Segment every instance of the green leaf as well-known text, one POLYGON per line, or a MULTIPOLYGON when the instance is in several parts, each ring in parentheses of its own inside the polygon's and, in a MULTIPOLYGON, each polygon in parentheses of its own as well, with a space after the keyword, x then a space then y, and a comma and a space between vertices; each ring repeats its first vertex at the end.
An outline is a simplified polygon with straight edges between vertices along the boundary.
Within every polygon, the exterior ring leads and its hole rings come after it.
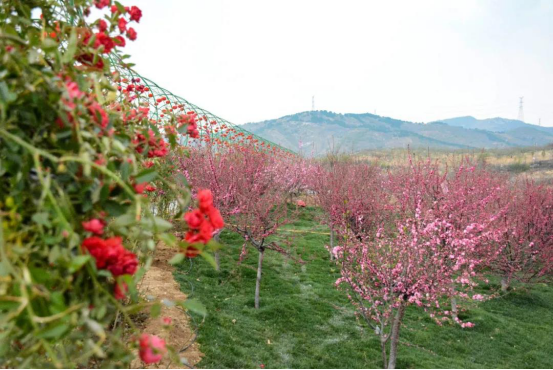
POLYGON ((110 225, 111 228, 115 228, 116 229, 134 224, 136 221, 134 214, 132 214, 126 213, 116 218, 110 225))
POLYGON ((5 104, 5 103, 9 103, 15 101, 17 98, 17 94, 14 93, 9 90, 8 86, 5 81, 0 81, 0 103, 5 104))
POLYGON ((37 335, 38 338, 53 338, 53 339, 61 337, 69 328, 69 325, 61 322, 58 322, 44 329, 40 332, 37 335))
POLYGON ((156 178, 158 174, 156 170, 154 169, 146 169, 142 171, 135 177, 135 180, 138 185, 139 184, 152 181, 156 178))
POLYGON ((84 266, 84 264, 88 262, 91 258, 91 256, 89 255, 82 255, 72 258, 72 259, 69 265, 69 273, 73 273, 77 271, 84 266))
POLYGON ((141 220, 141 224, 145 227, 150 230, 154 230, 157 232, 163 232, 173 228, 173 224, 172 224, 164 219, 156 216, 148 218, 144 218, 141 220))
POLYGON ((205 317, 207 314, 207 310, 206 308, 199 300, 195 299, 188 299, 185 301, 178 301, 177 304, 178 304, 187 310, 201 315, 205 317))
POLYGON ((216 269, 217 267, 214 257, 211 254, 204 251, 203 250, 200 254, 212 267, 216 269))
POLYGON ((169 260, 168 263, 172 265, 176 265, 180 263, 184 260, 184 254, 180 253, 178 253, 169 260))
POLYGON ((117 1, 115 1, 115 4, 119 12, 123 14, 125 13, 125 8, 122 4, 117 1))
POLYGON ((159 236, 160 240, 164 242, 167 246, 175 246, 177 242, 177 239, 175 235, 168 233, 164 233, 159 236))
POLYGON ((181 173, 177 173, 176 175, 176 179, 183 185, 187 187, 188 185, 188 181, 186 177, 181 173))
POLYGON ((56 41, 51 38, 45 38, 43 42, 43 47, 45 51, 55 50, 58 46, 58 44, 56 41))
POLYGON ((73 28, 68 43, 66 51, 62 57, 62 61, 63 63, 67 63, 71 62, 74 58, 75 53, 77 48, 77 35, 76 30, 77 29, 73 28))
POLYGON ((188 129, 188 125, 182 124, 184 125, 179 126, 177 129, 177 131, 181 134, 186 134, 188 129))
POLYGON ((121 166, 120 170, 121 176, 124 181, 128 181, 130 173, 131 168, 129 163, 128 162, 124 162, 121 166))
POLYGON ((49 214, 46 212, 40 212, 42 213, 37 213, 32 216, 32 220, 36 223, 50 228, 51 224, 49 220, 49 214))

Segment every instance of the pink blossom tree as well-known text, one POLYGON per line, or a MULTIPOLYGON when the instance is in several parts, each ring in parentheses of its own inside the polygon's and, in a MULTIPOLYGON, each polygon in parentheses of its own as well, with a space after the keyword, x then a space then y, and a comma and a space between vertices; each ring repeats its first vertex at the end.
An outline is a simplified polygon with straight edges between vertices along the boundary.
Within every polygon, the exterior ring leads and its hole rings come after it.
POLYGON ((553 189, 545 186, 536 184, 530 180, 526 180, 510 189, 506 189, 503 194, 502 201, 507 210, 498 220, 498 229, 502 231, 497 243, 502 247, 497 257, 490 262, 492 270, 500 274, 502 291, 507 291, 512 280, 518 280, 524 282, 550 281, 553 270, 553 189))
POLYGON ((359 163, 331 158, 328 162, 323 165, 316 166, 310 173, 309 180, 309 186, 314 191, 318 203, 325 212, 327 222, 331 230, 331 248, 333 247, 335 231, 342 228, 347 228, 356 234, 369 234, 377 228, 383 221, 381 210, 388 204, 388 196, 382 183, 382 177, 378 167, 364 163, 359 163))
MULTIPOLYGON (((224 147, 205 146, 197 149, 197 153, 192 160, 181 158, 181 169, 190 182, 196 187, 203 187, 212 189, 214 205, 220 210, 224 218, 228 220, 226 227, 240 234, 246 240, 239 260, 244 258, 247 252, 246 246, 250 245, 259 252, 255 295, 255 308, 259 308, 262 267, 265 251, 269 249, 285 254, 289 254, 285 249, 273 243, 267 242, 267 238, 275 233, 278 227, 288 221, 287 200, 291 192, 298 189, 299 175, 288 176, 284 169, 293 167, 289 162, 283 163, 283 159, 265 151, 260 150, 254 146, 243 143, 239 145, 228 145, 224 147)), ((295 169, 301 174, 301 169, 295 169)))

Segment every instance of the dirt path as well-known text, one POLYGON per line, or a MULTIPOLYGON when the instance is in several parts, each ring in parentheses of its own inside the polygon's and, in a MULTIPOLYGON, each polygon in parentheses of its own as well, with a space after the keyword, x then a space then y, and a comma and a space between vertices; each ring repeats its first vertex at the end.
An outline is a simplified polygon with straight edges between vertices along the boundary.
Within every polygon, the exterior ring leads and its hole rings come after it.
MULTIPOLYGON (((189 345, 190 347, 179 355, 188 359, 189 366, 171 362, 167 355, 160 363, 147 366, 143 363, 138 358, 132 362, 131 368, 188 368, 195 365, 200 361, 203 354, 199 349, 199 344, 195 342, 190 345, 194 337, 194 328, 185 312, 180 307, 168 307, 162 305, 161 315, 156 319, 148 318, 143 324, 142 332, 157 335, 165 339, 167 345, 173 346, 177 351, 189 345), (172 329, 169 331, 163 329, 163 325, 162 318, 169 317, 172 321, 172 329)), ((173 277, 173 268, 168 262, 175 254, 175 250, 160 244, 157 249, 153 263, 141 282, 138 287, 140 293, 146 296, 153 296, 160 300, 164 298, 171 300, 185 300, 186 296, 180 289, 178 284, 173 277)))

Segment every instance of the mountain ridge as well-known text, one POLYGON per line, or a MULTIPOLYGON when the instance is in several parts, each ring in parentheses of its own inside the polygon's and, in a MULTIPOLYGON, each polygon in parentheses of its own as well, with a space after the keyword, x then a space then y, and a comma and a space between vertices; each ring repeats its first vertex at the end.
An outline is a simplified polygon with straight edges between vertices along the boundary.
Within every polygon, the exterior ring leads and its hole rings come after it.
POLYGON ((337 113, 320 110, 300 112, 275 119, 244 124, 243 128, 267 139, 295 151, 308 151, 316 155, 323 154, 332 147, 348 151, 394 148, 405 146, 460 149, 499 148, 538 145, 545 145, 553 142, 553 128, 531 125, 520 121, 501 118, 482 120, 469 116, 452 118, 426 123, 416 123, 368 113, 337 113))

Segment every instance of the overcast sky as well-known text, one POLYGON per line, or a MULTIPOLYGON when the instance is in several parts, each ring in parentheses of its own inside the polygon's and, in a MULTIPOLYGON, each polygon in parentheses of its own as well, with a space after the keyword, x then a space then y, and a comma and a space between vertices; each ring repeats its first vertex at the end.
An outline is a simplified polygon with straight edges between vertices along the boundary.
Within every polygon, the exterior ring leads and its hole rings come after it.
POLYGON ((553 0, 548 0, 348 1, 297 0, 287 1, 136 0, 125 2, 138 5, 143 11, 143 18, 137 27, 138 39, 124 50, 130 54, 138 72, 193 103, 237 124, 276 118, 311 109, 311 98, 315 95, 315 109, 346 113, 370 112, 405 120, 421 122, 466 115, 482 118, 494 117, 517 118, 519 97, 524 96, 525 122, 553 126, 553 0))

